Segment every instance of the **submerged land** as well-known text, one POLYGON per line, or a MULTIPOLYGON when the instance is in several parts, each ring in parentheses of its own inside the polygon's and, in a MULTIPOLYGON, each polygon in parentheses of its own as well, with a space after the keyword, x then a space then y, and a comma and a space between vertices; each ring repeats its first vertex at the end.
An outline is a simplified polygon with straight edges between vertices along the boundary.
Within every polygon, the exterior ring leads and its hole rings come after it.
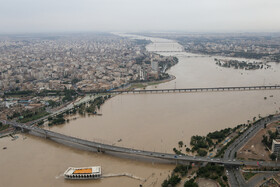
MULTIPOLYGON (((167 71, 179 62, 185 59, 172 56, 172 54, 156 54, 146 51, 145 46, 151 44, 148 39, 144 40, 139 40, 121 39, 113 35, 102 35, 97 41, 93 38, 89 46, 96 46, 97 54, 96 58, 97 62, 93 60, 89 62, 83 61, 83 58, 74 53, 80 50, 74 48, 72 53, 70 48, 69 59, 64 57, 65 63, 55 62, 54 65, 50 65, 54 80, 48 80, 43 85, 48 85, 55 80, 62 80, 56 86, 51 88, 44 86, 40 88, 36 86, 31 90, 25 89, 24 85, 39 85, 43 80, 35 76, 31 79, 23 76, 23 81, 17 81, 10 87, 5 87, 6 91, 2 92, 1 119, 17 121, 22 123, 26 123, 38 120, 36 124, 42 128, 49 128, 59 132, 71 133, 81 136, 78 131, 89 130, 94 131, 88 136, 92 137, 95 132, 106 132, 107 124, 103 122, 103 131, 97 124, 108 118, 108 111, 116 110, 102 105, 108 103, 111 105, 123 96, 117 96, 110 94, 99 94, 84 96, 83 92, 89 88, 94 90, 127 89, 142 89, 146 87, 154 89, 165 87, 182 87, 180 81, 188 82, 189 80, 180 78, 182 73, 177 73, 172 76, 172 72, 167 71), (66 74, 63 67, 68 64, 75 55, 80 66, 76 67, 74 66, 81 75, 73 73, 76 69, 73 69, 66 74), (72 124, 79 123, 76 121, 89 118, 97 121, 92 128, 85 124, 84 127, 79 126, 79 130, 72 124), (120 60, 114 64, 119 52, 125 50, 123 48, 131 47, 129 54, 124 54, 120 60), (99 87, 94 88, 88 85, 89 80, 97 84, 110 84, 107 88, 99 87), (128 80, 119 83, 114 86, 111 85, 112 81, 103 78, 109 75, 115 80, 128 80), (91 77, 83 76, 87 69, 97 67, 91 77), (67 109, 61 114, 48 117, 47 120, 39 120, 51 114, 54 114, 63 109, 67 109), (139 72, 138 70, 126 75, 126 71, 130 71, 133 66, 139 66, 139 72), (98 67, 103 65, 106 70, 102 73, 103 77, 94 77, 103 69, 98 67), (113 77, 116 75, 115 71, 121 71, 120 78, 113 77), (108 52, 116 47, 113 46, 119 46, 119 51, 108 52), (59 71, 55 71, 53 67, 58 65, 61 67, 59 71), (99 56, 103 46, 106 46, 103 52, 104 56, 99 56), (112 54, 112 59, 103 63, 103 59, 108 59, 112 54), (75 105, 70 109, 66 108, 71 105, 75 105), (110 47, 109 43, 113 41, 113 45, 110 47), (175 79, 174 75, 180 77, 175 79), (135 54, 138 55, 134 60, 135 54), (138 49, 139 53, 134 51, 138 49), (75 131, 70 129, 74 127, 75 131)), ((185 154, 194 156, 213 157, 225 158, 231 160, 235 159, 248 160, 259 160, 265 162, 270 162, 275 159, 270 150, 271 140, 278 136, 275 129, 279 125, 277 121, 268 125, 248 140, 246 144, 234 154, 234 158, 227 158, 227 151, 233 143, 260 120, 269 118, 270 114, 264 117, 255 112, 253 117, 247 116, 249 120, 239 125, 231 123, 229 128, 224 123, 222 128, 207 130, 204 133, 187 138, 182 138, 178 137, 181 132, 170 138, 177 140, 167 144, 168 135, 160 137, 161 143, 157 144, 157 149, 165 143, 174 149, 164 149, 168 152, 173 152, 179 156, 185 154)), ((175 186, 179 184, 186 186, 193 186, 202 185, 205 180, 221 186, 227 186, 232 182, 231 169, 226 166, 215 164, 202 165, 199 163, 191 163, 184 165, 177 165, 174 170, 160 177, 160 181, 153 181, 154 186, 175 186)), ((166 120, 170 113, 174 115, 169 109, 173 111, 172 102, 176 103, 179 108, 181 103, 192 106, 189 112, 195 110, 195 105, 182 96, 178 96, 178 102, 165 96, 157 96, 164 98, 158 104, 168 102, 168 107, 162 111, 158 111, 159 116, 166 120)), ((279 95, 273 92, 272 94, 260 93, 260 91, 257 95, 256 103, 261 103, 272 109, 266 110, 277 114, 278 107, 277 99, 279 95)), ((245 74, 245 69, 250 67, 255 71, 260 71, 265 74, 267 64, 256 64, 256 67, 246 63, 237 60, 234 65, 230 64, 229 67, 233 66, 233 71, 238 71, 238 76, 245 74)), ((246 180, 255 182, 257 176, 262 176, 264 175, 255 173, 274 169, 265 167, 249 168, 245 166, 238 169, 242 170, 243 178, 246 180)), ((147 98, 141 97, 137 105, 128 107, 131 115, 138 114, 142 114, 140 110, 146 110, 155 112, 151 105, 147 105, 139 110, 134 111, 134 108, 146 102, 147 98)), ((133 142, 128 143, 126 136, 122 136, 116 131, 116 135, 112 134, 115 142, 110 143, 124 146, 133 144, 133 142), (117 135, 122 137, 116 139, 117 135)), ((0 74, 8 79, 9 75, 20 74, 20 72, 13 72, 14 67, 8 67, 4 65, 5 70, 0 74)), ((11 132, 12 128, 1 122, 0 128, 3 135, 7 133, 11 132)), ((19 63, 19 59, 13 59, 16 64, 31 66, 35 61, 25 62, 27 57, 23 57, 23 62, 19 63)), ((57 40, 62 49, 60 56, 64 54, 66 47, 59 42, 67 41, 67 38, 57 40)), ((83 44, 85 50, 85 54, 90 53, 94 56, 94 52, 95 48, 87 47, 83 44)), ((271 178, 271 176, 262 181, 258 181, 260 185, 264 182, 273 182, 275 175, 271 178)), ((34 47, 38 44, 38 39, 32 39, 28 46, 34 47)), ((10 42, 6 51, 14 50, 16 43, 10 42)), ((216 70, 217 63, 211 58, 213 63, 210 67, 216 70)), ((38 65, 41 60, 44 64, 46 59, 35 58, 38 65)), ((207 101, 209 98, 202 99, 206 95, 200 95, 197 99, 207 101)), ((269 65, 273 71, 278 71, 277 66, 269 65)), ((121 102, 131 105, 124 96, 121 102)), ((111 116, 112 120, 110 123, 116 123, 120 126, 115 118, 111 116)), ((270 60, 277 56, 276 53, 271 53, 270 60)), ((156 101, 156 95, 152 99, 147 101, 151 103, 156 101)), ((70 46, 81 45, 80 43, 75 41, 70 46)), ((129 122, 133 125, 135 119, 140 122, 139 118, 135 118, 129 122)), ((209 55, 209 51, 205 52, 200 51, 200 54, 209 55)), ((120 103, 117 110, 124 109, 120 103)), ((134 146, 143 146, 138 141, 134 146)), ((146 112, 145 115, 148 119, 152 119, 146 112)), ((21 41, 20 44, 24 46, 26 41, 21 41)), ((6 47, 4 43, 2 50, 5 52, 6 47)), ((196 100, 194 95, 187 97, 196 100)), ((264 60, 266 55, 264 55, 259 59, 264 60)), ((137 128, 142 125, 145 126, 145 123, 140 123, 137 128)), ((182 110, 175 111, 186 111, 185 105, 182 110)), ((7 60, 7 56, 11 57, 11 55, 3 55, 7 60)), ((138 100, 140 96, 132 96, 138 100)), ((42 40, 46 43, 50 42, 48 38, 46 41, 42 40)), ((139 116, 142 120, 146 121, 141 115, 139 116)), ((274 51, 269 48, 265 51, 274 51)), ((228 39, 228 41, 236 41, 233 39, 228 39)), ((83 42, 88 41, 83 37, 83 42)), ((110 136, 107 141, 112 141, 110 136)), ((218 94, 222 99, 222 93, 218 94)), ((182 116, 178 115, 174 120, 182 116)), ((32 74, 33 69, 28 71, 32 74)), ((150 128, 152 133, 156 132, 150 128)), ((147 145, 148 150, 152 148, 147 145)), ((58 61, 63 60, 59 57, 58 61)), ((228 63, 234 63, 229 60, 228 63)), ((245 93, 242 95, 246 98, 245 93)), ((119 119, 120 113, 117 114, 119 119)), ((22 72, 26 72, 24 68, 22 72)), ((199 85, 199 81, 195 82, 199 85)), ((212 98, 216 98, 215 94, 212 98)), ((163 125, 171 125, 167 123, 163 125)), ((185 129, 182 125, 181 129, 185 129)), ((84 138, 88 138, 86 134, 84 138)))

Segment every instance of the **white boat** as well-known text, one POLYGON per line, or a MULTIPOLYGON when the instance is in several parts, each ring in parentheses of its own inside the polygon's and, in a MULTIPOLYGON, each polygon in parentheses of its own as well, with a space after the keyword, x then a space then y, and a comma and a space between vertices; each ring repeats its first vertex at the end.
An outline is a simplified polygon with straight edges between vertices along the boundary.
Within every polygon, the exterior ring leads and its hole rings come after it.
POLYGON ((101 178, 101 166, 94 166, 90 167, 79 167, 81 168, 69 167, 64 173, 64 178, 67 179, 97 179, 101 178))

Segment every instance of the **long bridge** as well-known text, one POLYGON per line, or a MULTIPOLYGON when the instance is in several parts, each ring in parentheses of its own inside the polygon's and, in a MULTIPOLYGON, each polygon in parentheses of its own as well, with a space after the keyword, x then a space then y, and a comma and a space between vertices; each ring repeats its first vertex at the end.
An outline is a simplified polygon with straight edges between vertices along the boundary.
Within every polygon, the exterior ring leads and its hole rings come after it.
POLYGON ((185 51, 179 50, 157 50, 153 51, 150 51, 155 53, 160 52, 165 52, 172 53, 183 52, 185 51))
POLYGON ((145 93, 186 93, 205 92, 211 92, 230 91, 246 91, 265 90, 278 90, 280 89, 280 85, 276 85, 272 86, 273 85, 270 85, 266 86, 247 86, 227 87, 211 87, 191 88, 171 89, 158 89, 132 90, 120 90, 104 91, 105 92, 90 91, 85 93, 113 93, 117 94, 126 93, 131 94, 140 93, 138 94, 145 93))
MULTIPOLYGON (((240 166, 244 165, 251 166, 259 166, 259 161, 250 161, 234 160, 236 159, 230 160, 221 158, 201 157, 197 156, 181 155, 172 154, 140 150, 136 149, 122 147, 91 141, 78 138, 62 134, 48 130, 36 127, 37 126, 30 126, 12 121, 7 121, 7 124, 11 125, 15 128, 24 132, 55 141, 71 147, 75 146, 82 147, 89 151, 107 153, 105 152, 112 153, 119 153, 129 155, 136 158, 141 157, 145 157, 152 158, 160 160, 165 160, 173 162, 206 162, 222 164, 232 166, 240 166)), ((263 166, 277 167, 275 162, 263 162, 262 165, 263 166)))

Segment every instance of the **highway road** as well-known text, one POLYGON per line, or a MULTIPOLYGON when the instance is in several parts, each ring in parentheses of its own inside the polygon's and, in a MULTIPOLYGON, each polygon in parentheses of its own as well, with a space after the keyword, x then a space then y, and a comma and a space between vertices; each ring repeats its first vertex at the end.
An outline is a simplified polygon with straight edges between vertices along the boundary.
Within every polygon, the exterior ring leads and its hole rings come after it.
POLYGON ((273 85, 275 86, 268 85, 270 86, 252 86, 232 87, 213 87, 195 88, 191 88, 171 89, 154 89, 146 90, 148 89, 141 90, 143 89, 137 90, 119 90, 103 91, 97 92, 99 91, 91 91, 85 92, 85 94, 98 93, 114 93, 116 94, 129 93, 133 94, 138 93, 180 93, 189 92, 193 93, 200 92, 227 91, 247 91, 266 90, 279 90, 280 88, 280 86, 278 85, 273 85))
POLYGON ((126 154, 140 156, 150 157, 167 160, 174 161, 200 162, 209 162, 223 164, 232 165, 236 165, 238 166, 242 164, 241 161, 237 161, 231 162, 219 158, 201 157, 195 156, 179 155, 163 153, 148 151, 139 150, 130 148, 121 147, 90 141, 70 136, 65 135, 51 131, 40 128, 34 126, 30 126, 23 124, 18 123, 13 121, 14 122, 6 122, 17 128, 26 131, 33 132, 39 134, 43 137, 47 137, 46 138, 55 140, 59 139, 69 143, 69 145, 72 144, 78 144, 90 148, 104 152, 108 151, 113 152, 125 153, 126 154))
MULTIPOLYGON (((225 150, 224 157, 222 158, 201 157, 197 156, 180 155, 161 153, 134 149, 98 143, 69 136, 47 130, 33 126, 32 125, 43 119, 42 118, 31 123, 28 124, 28 125, 15 122, 16 121, 6 121, 7 124, 10 124, 14 127, 27 131, 36 133, 42 136, 55 141, 58 140, 62 140, 69 143, 69 145, 75 144, 84 146, 88 148, 93 151, 112 152, 117 152, 137 156, 141 156, 150 157, 158 159, 162 159, 177 162, 200 162, 224 164, 226 169, 226 173, 229 179, 230 186, 252 186, 262 180, 259 178, 255 178, 248 183, 244 179, 238 167, 243 165, 252 166, 258 166, 275 167, 279 167, 280 165, 276 165, 275 162, 251 161, 244 161, 235 159, 235 153, 248 142, 248 140, 254 136, 257 132, 263 128, 265 124, 280 120, 280 115, 271 118, 267 118, 259 120, 246 130, 225 150)), ((56 115, 65 111, 73 108, 75 104, 79 104, 87 102, 95 97, 88 98, 77 103, 68 105, 64 108, 50 115, 56 115)), ((262 174, 265 176, 270 176, 273 174, 262 174)), ((50 116, 47 116, 43 118, 44 120, 50 116)))
MULTIPOLYGON (((258 166, 258 161, 245 161, 226 158, 221 158, 201 157, 197 156, 181 155, 162 153, 135 149, 122 147, 111 145, 85 140, 78 138, 70 136, 65 135, 51 131, 40 128, 34 126, 30 126, 12 121, 13 122, 6 122, 12 125, 12 126, 27 132, 32 132, 40 135, 43 137, 53 140, 62 140, 70 145, 81 145, 86 147, 94 151, 99 150, 97 151, 106 152, 106 151, 113 152, 117 152, 131 155, 140 156, 150 157, 154 158, 161 159, 178 162, 180 161, 191 162, 207 162, 212 163, 223 164, 227 166, 236 167, 241 166, 244 164, 250 166, 258 166)), ((263 162, 262 165, 267 166, 275 166, 275 162, 263 162)))
MULTIPOLYGON (((279 116, 274 116, 270 119, 268 118, 262 119, 253 124, 250 128, 249 128, 231 144, 226 150, 224 155, 224 159, 231 160, 235 160, 235 153, 247 143, 253 136, 257 134, 257 132, 263 128, 264 128, 264 125, 272 122, 280 120, 280 116, 278 115, 279 116)), ((234 167, 226 166, 227 174, 229 178, 230 185, 232 186, 236 186, 236 185, 241 187, 244 186, 250 186, 251 184, 246 183, 246 182, 243 177, 241 171, 240 173, 239 167, 234 167)), ((259 166, 263 166, 276 167, 275 162, 267 162, 259 161, 256 166, 261 165, 259 166)), ((244 161, 245 166, 246 165, 250 165, 249 163, 244 161)), ((255 179, 252 183, 257 183, 258 180, 255 179)), ((255 160, 250 162, 255 163, 255 160)))

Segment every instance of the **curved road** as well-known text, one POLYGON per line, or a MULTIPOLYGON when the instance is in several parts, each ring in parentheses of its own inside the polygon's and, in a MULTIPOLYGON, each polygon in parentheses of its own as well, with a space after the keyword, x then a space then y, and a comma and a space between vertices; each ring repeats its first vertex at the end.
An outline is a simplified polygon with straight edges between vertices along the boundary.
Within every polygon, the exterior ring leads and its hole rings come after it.
MULTIPOLYGON (((17 128, 26 131, 33 132, 39 134, 44 137, 54 140, 59 139, 69 143, 69 144, 76 144, 88 147, 89 148, 97 150, 104 152, 108 151, 112 152, 116 152, 123 153, 131 155, 140 156, 151 157, 159 159, 163 159, 171 161, 176 161, 199 162, 206 162, 222 164, 229 166, 237 166, 235 167, 241 166, 244 164, 250 166, 258 166, 258 161, 245 161, 225 158, 219 158, 201 157, 197 156, 179 155, 162 153, 156 152, 139 150, 135 149, 128 148, 116 146, 85 140, 78 138, 70 136, 65 135, 51 131, 36 127, 29 126, 15 122, 6 122, 17 128)), ((265 166, 275 166, 275 162, 263 162, 262 165, 265 166)), ((237 150, 238 145, 236 147, 234 143, 229 147, 233 147, 233 150, 237 150)), ((242 135, 234 142, 239 142, 238 140, 242 141, 242 135)), ((252 128, 251 126, 244 134, 252 128)), ((234 151, 230 151, 232 152, 230 155, 234 154, 234 151)), ((252 132, 254 131, 249 131, 252 132)))
MULTIPOLYGON (((278 115, 279 116, 274 116, 271 118, 267 118, 269 117, 260 120, 256 122, 249 128, 231 144, 225 152, 224 157, 224 159, 229 160, 235 160, 235 153, 246 144, 249 140, 251 138, 260 130, 265 127, 263 125, 280 120, 280 116, 278 115)), ((253 186, 259 182, 264 179, 262 177, 254 178, 254 180, 249 183, 246 183, 239 168, 240 167, 232 167, 228 166, 226 167, 227 171, 227 174, 229 178, 230 185, 233 186, 241 186, 239 187, 246 186, 253 186)), ((256 166, 257 166, 280 167, 275 165, 275 162, 266 162, 258 161, 256 166)), ((248 162, 250 161, 244 162, 245 165, 249 165, 248 162)), ((254 163, 257 161, 252 161, 250 162, 254 163)), ((267 177, 270 174, 266 174, 267 177)))

